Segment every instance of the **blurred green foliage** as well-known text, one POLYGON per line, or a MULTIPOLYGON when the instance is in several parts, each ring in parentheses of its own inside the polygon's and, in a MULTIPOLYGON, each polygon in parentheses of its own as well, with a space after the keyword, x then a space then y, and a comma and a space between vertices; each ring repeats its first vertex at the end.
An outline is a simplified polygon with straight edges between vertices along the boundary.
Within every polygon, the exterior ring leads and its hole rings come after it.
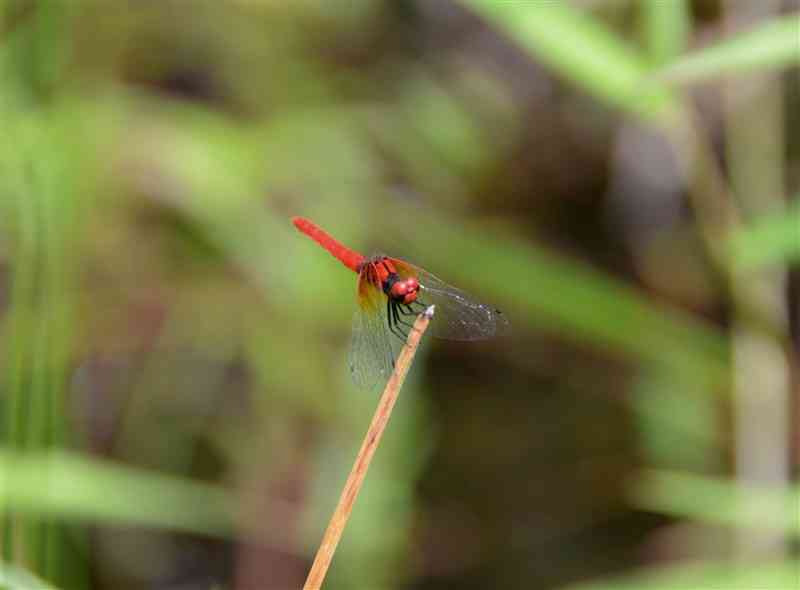
POLYGON ((603 583, 572 586, 570 590, 670 590, 678 588, 724 588, 728 590, 749 590, 756 588, 767 590, 782 590, 796 586, 797 574, 800 563, 793 561, 761 564, 755 567, 732 566, 728 563, 707 563, 676 568, 663 572, 647 572, 624 579, 619 579, 603 583))
MULTIPOLYGON (((550 2, 523 3, 519 2, 492 2, 488 0, 467 0, 467 4, 486 16, 506 33, 512 35, 560 74, 588 90, 599 98, 649 120, 656 120, 667 115, 675 99, 667 88, 647 82, 652 69, 646 55, 636 51, 594 19, 566 3, 550 2)), ((680 38, 680 32, 673 22, 667 22, 668 28, 660 27, 651 29, 651 34, 664 34, 657 43, 663 43, 668 34, 672 39, 680 38)), ((683 1, 674 2, 679 11, 683 1)))
MULTIPOLYGON (((790 548, 733 565, 731 537, 765 529, 796 537, 798 522, 780 523, 798 502, 796 485, 749 490, 733 467, 737 361, 734 325, 759 328, 766 321, 730 295, 766 273, 788 268, 786 315, 797 318, 798 203, 783 206, 798 170, 796 91, 800 18, 771 12, 740 33, 707 35, 726 15, 703 2, 646 0, 619 2, 396 2, 145 2, 4 0, 0 2, 0 324, 2 335, 0 494, 3 560, 0 579, 9 588, 35 588, 34 575, 59 588, 174 588, 183 579, 191 587, 274 588, 299 587, 376 400, 354 392, 345 370, 355 278, 290 226, 289 215, 306 214, 350 246, 405 257, 504 309, 514 325, 508 337, 479 345, 425 344, 334 562, 326 588, 553 588, 592 577, 586 588, 784 588, 800 568, 790 548), (751 75, 772 75, 786 104, 774 113, 787 149, 764 155, 763 166, 789 171, 781 195, 744 195, 769 207, 751 207, 727 195, 742 215, 724 215, 707 166, 683 170, 681 162, 716 162, 713 141, 737 145, 691 95, 719 82, 746 85, 736 114, 747 123, 751 75), (611 205, 625 167, 617 164, 626 129, 637 138, 657 136, 668 148, 660 161, 644 148, 624 162, 654 182, 636 190, 627 226, 611 205), (665 201, 652 200, 672 166, 680 168, 665 201), (774 500, 782 507, 756 514, 741 508, 774 500), (637 568, 634 578, 601 580, 606 573, 637 568), (707 219, 728 219, 708 233, 707 219), (680 214, 658 209, 668 201, 680 214)), ((796 327, 766 330, 795 363, 796 327)))
POLYGON ((796 197, 792 206, 784 212, 761 216, 750 225, 733 235, 731 241, 732 257, 743 270, 762 268, 769 265, 796 264, 800 256, 800 233, 798 229, 800 225, 800 210, 799 201, 796 197))

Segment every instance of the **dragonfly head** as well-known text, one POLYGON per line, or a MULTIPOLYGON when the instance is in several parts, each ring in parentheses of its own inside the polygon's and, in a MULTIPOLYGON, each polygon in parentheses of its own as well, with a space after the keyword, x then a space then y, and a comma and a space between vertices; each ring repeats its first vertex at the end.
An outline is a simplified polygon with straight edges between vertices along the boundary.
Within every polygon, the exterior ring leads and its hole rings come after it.
POLYGON ((416 278, 410 277, 406 279, 395 281, 392 285, 390 291, 390 295, 394 300, 404 304, 409 304, 416 301, 418 294, 420 285, 416 278))

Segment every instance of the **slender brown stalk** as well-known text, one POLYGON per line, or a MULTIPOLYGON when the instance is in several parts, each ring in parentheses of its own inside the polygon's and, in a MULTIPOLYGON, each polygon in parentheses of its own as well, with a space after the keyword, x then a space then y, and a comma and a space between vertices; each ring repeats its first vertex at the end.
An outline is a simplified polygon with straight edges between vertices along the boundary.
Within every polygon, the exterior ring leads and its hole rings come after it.
POLYGON ((434 305, 430 307, 418 317, 399 356, 394 370, 384 390, 352 469, 345 484, 337 506, 326 530, 305 583, 303 590, 316 590, 320 589, 361 487, 372 458, 380 441, 421 338, 434 314, 434 305))

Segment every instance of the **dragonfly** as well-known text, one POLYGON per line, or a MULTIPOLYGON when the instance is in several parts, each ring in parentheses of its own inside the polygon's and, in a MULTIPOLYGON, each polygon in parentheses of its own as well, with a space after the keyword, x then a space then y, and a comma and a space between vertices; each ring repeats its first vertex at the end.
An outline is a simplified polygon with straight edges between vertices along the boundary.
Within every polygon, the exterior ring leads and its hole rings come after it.
POLYGON ((504 314, 494 307, 477 301, 464 292, 446 283, 427 271, 401 259, 378 254, 367 257, 345 246, 313 222, 303 217, 293 217, 292 222, 298 230, 313 240, 348 268, 357 274, 357 309, 354 315, 349 366, 354 383, 364 389, 371 389, 388 378, 393 370, 397 351, 406 340, 413 318, 431 305, 435 305, 435 316, 429 329, 435 337, 451 340, 468 341, 488 339, 500 334, 510 326, 504 314))

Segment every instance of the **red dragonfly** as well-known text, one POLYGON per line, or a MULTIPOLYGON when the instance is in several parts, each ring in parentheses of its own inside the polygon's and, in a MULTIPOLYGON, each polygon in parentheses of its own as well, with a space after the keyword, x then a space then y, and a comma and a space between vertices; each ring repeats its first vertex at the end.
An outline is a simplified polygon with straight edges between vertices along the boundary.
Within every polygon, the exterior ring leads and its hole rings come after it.
POLYGON ((350 368, 354 381, 361 387, 370 389, 388 378, 394 368, 395 350, 405 342, 413 317, 431 305, 435 305, 435 316, 429 329, 436 337, 453 340, 469 341, 491 338, 509 326, 506 317, 496 308, 475 301, 465 293, 447 284, 428 272, 405 261, 380 254, 368 257, 346 247, 311 221, 301 217, 293 217, 292 221, 296 228, 318 243, 347 267, 358 274, 358 306, 353 323, 353 337, 350 355, 350 368))

